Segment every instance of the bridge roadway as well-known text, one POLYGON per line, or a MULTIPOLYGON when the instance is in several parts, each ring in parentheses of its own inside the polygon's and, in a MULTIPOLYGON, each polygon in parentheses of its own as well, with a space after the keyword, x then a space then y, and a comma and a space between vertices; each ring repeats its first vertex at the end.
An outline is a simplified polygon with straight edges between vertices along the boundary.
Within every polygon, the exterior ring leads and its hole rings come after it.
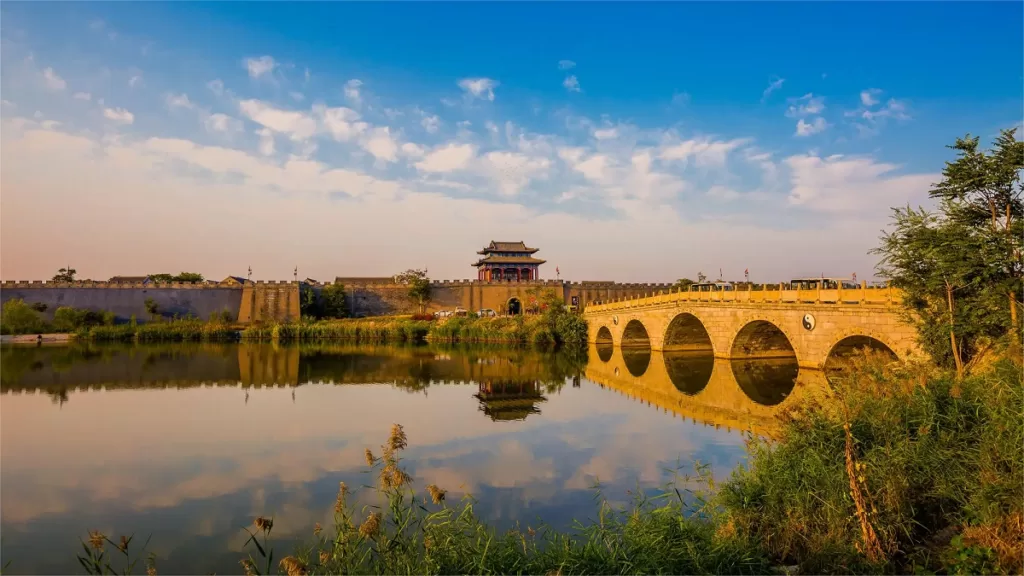
POLYGON ((902 293, 892 288, 862 288, 853 289, 776 290, 695 292, 675 291, 610 302, 588 304, 583 312, 588 324, 588 341, 622 347, 648 347, 655 351, 683 350, 710 351, 717 358, 739 359, 795 357, 801 368, 824 369, 827 359, 864 347, 887 350, 902 359, 920 354, 916 330, 900 318, 902 293))

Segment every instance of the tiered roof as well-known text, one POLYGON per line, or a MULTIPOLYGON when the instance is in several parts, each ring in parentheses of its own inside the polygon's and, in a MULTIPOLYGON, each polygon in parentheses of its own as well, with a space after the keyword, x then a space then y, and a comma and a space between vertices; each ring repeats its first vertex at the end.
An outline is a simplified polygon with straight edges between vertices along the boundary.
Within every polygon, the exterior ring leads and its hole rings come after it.
POLYGON ((479 267, 485 264, 522 264, 539 265, 545 263, 545 260, 535 258, 531 255, 539 249, 527 247, 524 242, 520 241, 516 242, 501 242, 491 241, 489 245, 476 253, 485 256, 472 265, 475 267, 479 267))

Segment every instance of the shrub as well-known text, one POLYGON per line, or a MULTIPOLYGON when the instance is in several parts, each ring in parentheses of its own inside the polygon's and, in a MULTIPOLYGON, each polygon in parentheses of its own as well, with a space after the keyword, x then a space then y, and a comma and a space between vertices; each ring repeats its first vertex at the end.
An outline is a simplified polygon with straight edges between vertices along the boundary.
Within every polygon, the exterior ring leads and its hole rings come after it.
POLYGON ((114 320, 114 313, 106 312, 98 312, 86 309, 78 309, 71 307, 59 307, 54 311, 53 326, 54 330, 58 332, 74 332, 84 328, 88 328, 93 326, 112 325, 114 320))
POLYGON ((4 303, 0 309, 0 331, 4 334, 27 334, 47 332, 50 328, 38 312, 21 299, 11 299, 4 303))
POLYGON ((431 321, 435 320, 434 315, 426 313, 422 314, 417 313, 412 315, 411 319, 415 321, 431 321))

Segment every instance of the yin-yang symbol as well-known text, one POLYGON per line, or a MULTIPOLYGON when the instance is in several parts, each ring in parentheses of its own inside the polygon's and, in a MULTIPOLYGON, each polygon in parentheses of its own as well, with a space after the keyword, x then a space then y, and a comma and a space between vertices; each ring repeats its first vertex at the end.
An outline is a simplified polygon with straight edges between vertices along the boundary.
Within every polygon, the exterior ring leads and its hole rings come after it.
POLYGON ((813 330, 815 326, 815 319, 812 314, 808 313, 803 316, 802 323, 804 328, 809 331, 813 330))

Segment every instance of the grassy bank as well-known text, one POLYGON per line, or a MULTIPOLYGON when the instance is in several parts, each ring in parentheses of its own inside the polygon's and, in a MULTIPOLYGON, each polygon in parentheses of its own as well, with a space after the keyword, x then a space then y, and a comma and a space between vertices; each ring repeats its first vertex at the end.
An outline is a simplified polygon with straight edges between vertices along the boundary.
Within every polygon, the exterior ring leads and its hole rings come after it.
POLYGON ((75 334, 78 339, 97 342, 129 341, 146 342, 186 342, 229 341, 238 339, 238 329, 232 325, 220 322, 185 319, 139 324, 131 323, 127 324, 96 326, 80 329, 75 334))
POLYGON ((580 316, 564 313, 504 318, 453 318, 442 321, 413 319, 408 317, 391 318, 327 320, 248 327, 241 332, 242 338, 257 340, 316 340, 347 339, 366 342, 407 342, 424 341, 454 343, 557 344, 586 342, 586 323, 580 316))
MULTIPOLYGON (((1019 366, 1001 361, 984 373, 960 380, 926 367, 885 363, 868 357, 834 380, 831 396, 820 405, 794 406, 778 443, 750 439, 750 462, 719 487, 698 466, 697 478, 679 478, 653 498, 637 497, 629 507, 615 509, 599 497, 594 519, 564 533, 537 526, 498 532, 475 516, 471 498, 450 502, 443 487, 418 483, 403 470, 401 455, 409 440, 398 424, 382 447, 366 451, 372 506, 356 510, 348 486, 339 486, 332 527, 311 526, 309 540, 285 557, 274 546, 272 518, 259 517, 247 531, 249 556, 240 561, 246 574, 430 573, 443 574, 782 573, 1021 573, 1024 495, 1024 389, 1019 366)), ((94 532, 81 561, 90 573, 130 560, 129 548, 94 532)))

